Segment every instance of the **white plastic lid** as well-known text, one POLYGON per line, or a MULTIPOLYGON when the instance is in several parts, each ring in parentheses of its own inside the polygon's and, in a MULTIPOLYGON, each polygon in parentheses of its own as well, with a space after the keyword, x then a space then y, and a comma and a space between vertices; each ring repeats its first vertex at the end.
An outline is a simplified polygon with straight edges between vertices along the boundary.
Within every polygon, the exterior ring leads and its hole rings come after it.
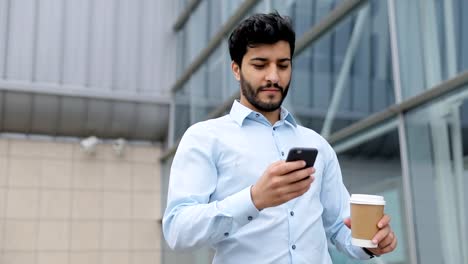
POLYGON ((385 205, 385 201, 383 196, 374 195, 358 194, 352 194, 351 197, 350 202, 356 204, 361 204, 380 205, 385 205))

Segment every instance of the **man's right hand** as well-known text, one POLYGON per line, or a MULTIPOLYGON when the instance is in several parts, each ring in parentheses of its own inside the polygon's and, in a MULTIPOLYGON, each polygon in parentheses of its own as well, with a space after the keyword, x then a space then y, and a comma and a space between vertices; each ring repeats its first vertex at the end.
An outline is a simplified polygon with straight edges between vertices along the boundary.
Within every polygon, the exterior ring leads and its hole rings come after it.
POLYGON ((300 196, 309 190, 311 184, 314 180, 314 176, 311 174, 315 173, 315 168, 304 168, 305 164, 305 161, 286 162, 282 160, 274 163, 269 166, 259 180, 251 187, 251 196, 254 204, 258 210, 279 205, 300 196))

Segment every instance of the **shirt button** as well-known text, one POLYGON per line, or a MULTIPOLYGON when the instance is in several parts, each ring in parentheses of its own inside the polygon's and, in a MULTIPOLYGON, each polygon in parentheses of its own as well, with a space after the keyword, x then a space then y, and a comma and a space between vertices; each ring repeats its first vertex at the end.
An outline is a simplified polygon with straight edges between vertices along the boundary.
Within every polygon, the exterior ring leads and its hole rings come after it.
POLYGON ((257 114, 254 115, 258 118, 259 116, 258 112, 257 114))
POLYGON ((281 155, 284 156, 284 152, 282 150, 281 155))
POLYGON ((276 130, 276 127, 274 127, 273 130, 276 130))
POLYGON ((250 221, 254 218, 252 216, 248 216, 247 220, 248 219, 250 221))
POLYGON ((295 250, 296 249, 296 245, 292 245, 292 249, 295 250))
POLYGON ((225 235, 223 236, 228 237, 229 235, 229 233, 227 232, 223 234, 225 235))
POLYGON ((290 213, 291 216, 294 216, 294 212, 292 210, 290 213))

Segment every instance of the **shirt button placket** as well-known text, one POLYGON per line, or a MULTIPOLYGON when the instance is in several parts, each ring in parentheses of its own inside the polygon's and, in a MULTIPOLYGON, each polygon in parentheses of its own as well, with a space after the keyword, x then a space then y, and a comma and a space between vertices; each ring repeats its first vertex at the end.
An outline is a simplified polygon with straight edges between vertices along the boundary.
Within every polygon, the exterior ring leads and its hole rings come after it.
MULTIPOLYGON (((288 220, 289 224, 289 230, 293 230, 295 225, 294 212, 293 210, 288 210, 287 214, 289 214, 288 220)), ((290 231, 289 236, 289 244, 292 251, 293 251, 296 249, 295 240, 296 238, 291 235, 295 233, 293 232, 292 234, 290 231)))

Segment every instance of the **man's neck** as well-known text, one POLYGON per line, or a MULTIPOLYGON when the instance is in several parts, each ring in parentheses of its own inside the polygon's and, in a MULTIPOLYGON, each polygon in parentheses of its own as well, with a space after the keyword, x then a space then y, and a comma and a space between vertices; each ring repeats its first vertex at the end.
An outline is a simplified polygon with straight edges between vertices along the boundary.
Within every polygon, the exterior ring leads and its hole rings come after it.
POLYGON ((240 100, 240 103, 250 109, 259 113, 261 113, 273 126, 280 118, 281 108, 278 108, 277 110, 270 112, 262 111, 256 108, 252 105, 249 103, 242 100, 240 100))
POLYGON ((273 125, 279 120, 280 120, 280 109, 278 109, 272 112, 261 112, 269 122, 273 125))

